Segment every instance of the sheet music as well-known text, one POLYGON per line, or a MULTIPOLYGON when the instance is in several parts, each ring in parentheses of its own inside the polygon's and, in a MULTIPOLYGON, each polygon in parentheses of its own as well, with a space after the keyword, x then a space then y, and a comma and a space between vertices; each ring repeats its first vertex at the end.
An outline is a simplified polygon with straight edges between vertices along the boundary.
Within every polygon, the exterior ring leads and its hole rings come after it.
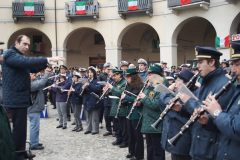
POLYGON ((184 85, 182 85, 178 90, 179 93, 184 93, 191 97, 192 98, 196 99, 194 100, 198 100, 198 98, 184 85))
POLYGON ((159 84, 154 87, 154 91, 168 94, 169 93, 173 94, 174 96, 175 94, 175 93, 167 88, 166 86, 162 84, 159 84))

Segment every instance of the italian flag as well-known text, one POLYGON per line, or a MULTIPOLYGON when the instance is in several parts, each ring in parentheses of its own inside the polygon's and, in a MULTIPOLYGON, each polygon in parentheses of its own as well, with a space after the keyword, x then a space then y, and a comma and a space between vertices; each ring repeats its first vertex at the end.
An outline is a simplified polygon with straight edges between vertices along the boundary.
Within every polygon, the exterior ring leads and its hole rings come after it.
POLYGON ((224 38, 219 37, 217 36, 215 40, 215 44, 217 48, 229 48, 230 46, 230 36, 229 35, 224 38))
POLYGON ((82 1, 74 3, 76 4, 76 14, 79 15, 86 14, 86 2, 85 1, 82 1))
POLYGON ((181 5, 186 5, 192 2, 190 1, 192 0, 180 0, 181 5))
POLYGON ((31 16, 35 15, 34 14, 34 2, 24 2, 24 15, 31 16))
POLYGON ((130 11, 134 11, 138 9, 138 5, 137 7, 138 3, 137 0, 128 0, 128 10, 130 11))

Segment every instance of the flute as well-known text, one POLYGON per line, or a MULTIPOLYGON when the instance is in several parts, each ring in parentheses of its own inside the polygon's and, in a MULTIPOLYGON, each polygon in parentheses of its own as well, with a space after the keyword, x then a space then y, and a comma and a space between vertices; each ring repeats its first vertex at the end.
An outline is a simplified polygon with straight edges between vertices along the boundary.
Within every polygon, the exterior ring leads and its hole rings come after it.
MULTIPOLYGON (((192 114, 189 120, 183 125, 178 133, 170 139, 168 139, 168 143, 172 145, 175 145, 176 143, 179 139, 190 126, 199 119, 201 115, 202 115, 206 112, 204 108, 202 107, 200 108, 203 108, 203 111, 199 112, 195 114, 192 114)), ((235 82, 237 78, 237 76, 232 77, 228 75, 226 75, 229 79, 227 83, 218 91, 215 95, 216 100, 218 100, 223 93, 225 93, 225 91, 227 91, 231 84, 235 82)))
MULTIPOLYGON (((154 127, 152 128, 157 129, 160 123, 163 119, 165 115, 169 112, 176 103, 176 102, 180 100, 179 96, 175 96, 175 97, 170 100, 170 101, 166 106, 166 107, 161 113, 158 119, 152 124, 151 123, 151 127, 154 127)), ((187 88, 190 88, 193 84, 195 80, 198 76, 200 72, 199 72, 195 74, 189 81, 186 85, 187 88)))
POLYGON ((44 90, 48 89, 52 87, 54 87, 54 85, 57 85, 62 83, 66 81, 62 81, 62 82, 55 83, 51 85, 44 88, 42 89, 44 90))
MULTIPOLYGON (((71 88, 69 89, 61 89, 62 92, 73 92, 71 88)), ((75 84, 82 83, 80 82, 75 82, 77 83, 73 83, 75 84)))

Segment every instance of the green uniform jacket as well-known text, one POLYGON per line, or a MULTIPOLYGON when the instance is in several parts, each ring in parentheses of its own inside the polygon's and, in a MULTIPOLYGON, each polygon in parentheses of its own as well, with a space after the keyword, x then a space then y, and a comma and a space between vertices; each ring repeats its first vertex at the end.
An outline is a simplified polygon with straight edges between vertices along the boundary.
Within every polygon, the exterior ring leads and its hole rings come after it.
POLYGON ((147 87, 144 91, 144 92, 146 95, 146 97, 141 100, 141 102, 143 105, 142 115, 143 115, 142 119, 142 123, 141 132, 144 133, 161 133, 162 131, 162 124, 160 124, 157 130, 151 127, 151 124, 155 122, 159 117, 160 113, 163 111, 164 107, 165 106, 160 106, 160 92, 156 92, 154 91, 154 87, 147 87))
MULTIPOLYGON (((124 90, 127 82, 126 81, 123 77, 119 82, 115 83, 115 84, 111 90, 110 93, 112 96, 116 96, 120 98, 122 93, 124 90)), ((115 117, 117 113, 117 109, 118 105, 120 99, 112 99, 111 102, 112 103, 111 106, 110 116, 111 116, 115 117)))
POLYGON ((15 154, 15 152, 14 143, 13 143, 11 134, 10 127, 8 120, 8 119, 4 110, 1 105, 0 107, 0 160, 14 160, 15 154))

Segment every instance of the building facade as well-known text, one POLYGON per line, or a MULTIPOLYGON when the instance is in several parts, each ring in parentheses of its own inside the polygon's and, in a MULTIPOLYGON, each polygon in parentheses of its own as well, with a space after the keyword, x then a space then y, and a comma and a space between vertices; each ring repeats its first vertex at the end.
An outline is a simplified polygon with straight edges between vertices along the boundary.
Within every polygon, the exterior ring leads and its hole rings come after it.
MULTIPOLYGON (((20 7, 13 4, 16 3, 33 2, 29 0, 2 0, 0 3, 0 40, 4 42, 3 49, 6 49, 12 45, 17 35, 24 34, 30 36, 32 44, 31 49, 31 54, 38 56, 46 56, 57 55, 66 57, 68 66, 81 66, 86 67, 90 65, 96 65, 104 63, 105 61, 110 62, 117 66, 122 59, 136 64, 137 58, 144 58, 150 62, 157 62, 164 61, 168 63, 168 66, 186 63, 195 57, 194 47, 197 45, 211 46, 215 47, 215 40, 217 36, 224 38, 230 35, 240 33, 240 0, 189 0, 189 2, 182 0, 136 0, 137 6, 130 8, 128 0, 85 0, 87 3, 79 3, 72 0, 50 0, 46 1, 40 0, 32 0, 36 3, 44 3, 44 11, 43 16, 37 15, 38 9, 35 7, 33 15, 20 16, 15 13, 20 7), (121 9, 128 6, 127 10, 121 9), (85 7, 85 11, 80 9, 85 7)), ((228 59, 231 53, 227 47, 219 49, 224 53, 223 59, 228 59)))

